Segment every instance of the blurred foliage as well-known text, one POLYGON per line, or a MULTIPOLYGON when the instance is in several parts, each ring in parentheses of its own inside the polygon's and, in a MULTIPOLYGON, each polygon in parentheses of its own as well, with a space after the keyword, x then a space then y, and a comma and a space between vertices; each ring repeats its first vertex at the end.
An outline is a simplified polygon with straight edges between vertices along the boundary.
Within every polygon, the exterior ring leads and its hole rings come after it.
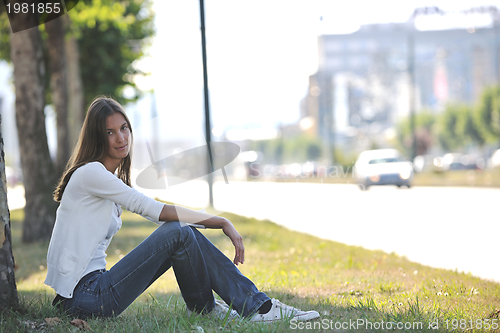
MULTIPOLYGON (((476 106, 471 106, 463 104, 449 104, 442 113, 436 114, 429 111, 423 111, 415 116, 415 132, 417 143, 417 155, 424 155, 433 145, 437 144, 443 149, 448 151, 459 150, 472 146, 477 146, 481 147, 488 143, 499 143, 500 139, 500 85, 487 88, 482 95, 476 106)), ((398 124, 398 144, 408 153, 411 149, 412 139, 409 117, 398 124)))
POLYGON ((485 143, 484 131, 481 130, 481 126, 479 124, 475 119, 475 114, 477 114, 477 110, 471 107, 463 106, 459 108, 459 115, 458 120, 456 124, 456 129, 457 133, 463 137, 463 140, 466 145, 472 145, 476 144, 482 147, 485 143))
POLYGON ((485 141, 493 143, 498 143, 500 138, 500 85, 489 87, 483 92, 480 102, 477 108, 477 112, 475 113, 474 118, 480 130, 481 135, 485 141))
MULTIPOLYGON (((308 161, 315 162, 319 162, 326 158, 323 144, 319 139, 309 135, 303 134, 286 138, 280 138, 268 140, 251 141, 249 150, 259 151, 264 155, 260 162, 264 164, 277 164, 304 163, 308 161)), ((347 153, 341 149, 332 149, 331 154, 334 160, 334 164, 347 168, 348 166, 352 167, 357 157, 357 153, 347 153)))
POLYGON ((334 164, 340 166, 342 166, 344 169, 349 170, 347 168, 353 166, 358 156, 358 152, 352 152, 346 153, 344 150, 340 149, 334 149, 332 155, 334 158, 334 164))
MULTIPOLYGON (((434 127, 437 120, 437 116, 429 110, 425 110, 415 116, 415 134, 417 142, 417 155, 424 155, 435 142, 433 135, 434 127)), ((398 138, 403 151, 406 156, 411 156, 412 142, 412 138, 410 118, 405 118, 398 126, 398 138)))
POLYGON ((8 17, 3 5, 3 3, 0 7, 0 59, 6 60, 10 63, 10 25, 8 17))
MULTIPOLYGON (((4 60, 10 63, 11 59, 10 35, 11 29, 9 19, 4 6, 0 5, 0 60, 4 60)), ((49 88, 50 84, 50 75, 44 75, 44 82, 45 104, 52 104, 51 97, 51 93, 49 88)), ((48 52, 45 42, 43 46, 44 60, 44 65, 46 69, 45 73, 48 73, 48 52)), ((43 24, 38 27, 43 41, 47 41, 47 34, 45 31, 45 25, 43 24)))
POLYGON ((465 141, 464 138, 459 131, 458 125, 460 121, 460 117, 467 113, 463 110, 467 106, 460 106, 450 105, 446 107, 444 112, 439 116, 436 127, 437 131, 437 136, 440 146, 446 150, 455 150, 465 145, 465 141))
MULTIPOLYGON (((77 39, 80 53, 80 66, 84 89, 86 106, 98 95, 107 95, 112 96, 122 103, 135 100, 141 96, 134 82, 134 75, 148 75, 136 69, 136 61, 144 55, 143 50, 150 42, 150 37, 154 35, 152 0, 82 0, 69 14, 72 21, 67 33, 77 39), (129 87, 133 90, 132 98, 126 99, 123 95, 124 87, 129 87)), ((10 25, 6 13, 0 5, 0 59, 10 61, 10 46, 9 39, 10 25)), ((40 25, 40 29, 45 40, 44 25, 40 25)))
POLYGON ((71 33, 77 38, 80 52, 81 73, 84 86, 84 93, 85 105, 89 104, 98 95, 107 95, 112 96, 122 103, 135 100, 141 96, 134 82, 134 75, 148 75, 136 69, 136 61, 143 56, 143 49, 151 42, 150 38, 154 33, 153 23, 154 17, 151 0, 96 0, 92 1, 86 0, 81 2, 69 14, 72 21, 71 33), (123 90, 128 86, 134 91, 133 97, 128 99, 123 96, 123 90))
POLYGON ((466 105, 448 105, 443 113, 439 115, 435 130, 438 141, 441 147, 446 150, 459 150, 471 145, 483 146, 486 142, 488 135, 485 127, 480 124, 479 108, 466 105))
POLYGON ((285 141, 285 159, 286 163, 290 163, 294 162, 297 158, 303 161, 314 161, 320 158, 321 154, 322 148, 321 142, 317 139, 307 135, 301 135, 296 137, 289 140, 285 141))
POLYGON ((249 149, 262 152, 263 156, 263 163, 279 164, 288 163, 300 163, 308 161, 317 161, 322 155, 322 145, 319 139, 306 135, 300 135, 288 138, 280 138, 268 140, 252 141, 249 149))

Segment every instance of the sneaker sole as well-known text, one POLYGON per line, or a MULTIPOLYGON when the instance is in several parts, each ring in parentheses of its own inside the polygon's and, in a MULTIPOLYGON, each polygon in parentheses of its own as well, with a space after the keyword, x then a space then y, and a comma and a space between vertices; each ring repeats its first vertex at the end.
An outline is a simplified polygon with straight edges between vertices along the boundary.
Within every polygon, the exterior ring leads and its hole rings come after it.
POLYGON ((293 317, 292 320, 297 319, 295 320, 302 321, 306 321, 318 318, 320 317, 319 313, 315 311, 311 311, 302 315, 298 315, 293 317))
MULTIPOLYGON (((315 311, 311 311, 301 315, 297 315, 289 319, 289 320, 306 321, 312 320, 320 317, 319 313, 315 311)), ((282 321, 288 319, 286 318, 279 318, 281 319, 262 320, 250 321, 253 323, 272 323, 282 321)))

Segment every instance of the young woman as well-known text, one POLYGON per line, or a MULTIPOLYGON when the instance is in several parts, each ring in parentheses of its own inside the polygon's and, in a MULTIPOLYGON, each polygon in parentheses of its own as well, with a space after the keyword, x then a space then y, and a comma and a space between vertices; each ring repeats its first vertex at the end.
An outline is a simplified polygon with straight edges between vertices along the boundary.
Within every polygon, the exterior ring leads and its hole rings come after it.
POLYGON ((47 275, 45 283, 55 289, 57 294, 53 304, 74 315, 83 318, 94 316, 110 317, 119 315, 161 275, 172 266, 188 312, 211 313, 221 317, 228 315, 233 317, 241 316, 257 322, 268 322, 283 319, 310 320, 320 316, 316 311, 303 311, 286 305, 261 293, 250 280, 241 274, 235 265, 244 262, 244 246, 241 236, 228 219, 162 203, 146 196, 131 187, 130 173, 133 136, 130 122, 120 104, 112 99, 100 97, 94 100, 88 110, 77 145, 54 194, 54 199, 60 203, 47 255, 47 275), (106 270, 105 252, 113 236, 121 227, 121 207, 161 224, 152 234, 110 269, 106 270), (207 228, 221 229, 231 240, 235 248, 235 255, 232 262, 195 228, 180 223, 178 217, 182 215, 182 222, 197 223, 207 228), (216 292, 224 301, 215 301, 212 290, 216 292), (233 311, 226 304, 231 304, 233 311))

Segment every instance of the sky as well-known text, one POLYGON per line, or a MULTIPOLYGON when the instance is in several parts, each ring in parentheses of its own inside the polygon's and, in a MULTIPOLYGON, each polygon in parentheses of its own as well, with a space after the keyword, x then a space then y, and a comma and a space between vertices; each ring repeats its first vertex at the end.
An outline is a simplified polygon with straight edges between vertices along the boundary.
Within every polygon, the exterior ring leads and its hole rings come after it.
MULTIPOLYGON (((205 0, 208 71, 212 131, 216 136, 231 129, 246 128, 258 128, 273 129, 282 124, 290 124, 299 120, 301 99, 307 94, 309 76, 317 71, 317 36, 322 34, 354 32, 361 24, 373 23, 406 22, 416 7, 435 6, 449 12, 458 11, 479 6, 500 6, 500 0, 410 0, 348 1, 320 0, 255 0, 251 1, 231 0, 205 0)), ((156 131, 167 141, 190 141, 193 146, 204 143, 204 112, 199 0, 153 0, 153 8, 156 14, 156 34, 144 58, 136 64, 151 75, 145 78, 137 77, 136 83, 143 89, 155 89, 157 117, 151 113, 151 105, 147 99, 132 108, 131 117, 139 138, 141 131, 146 138, 156 131)), ((418 18, 416 23, 419 28, 443 25, 443 27, 464 26, 464 17, 456 14, 448 14, 446 18, 438 17, 418 18)), ((54 118, 47 121, 49 145, 55 151, 56 140, 54 118)), ((0 88, 9 86, 9 66, 0 63, 0 88)), ((13 93, 3 90, 4 108, 13 107, 13 93)), ((14 119, 6 114, 4 122, 15 126, 14 119)), ((477 17, 481 24, 490 17, 477 17)))
MULTIPOLYGON (((354 32, 362 24, 372 23, 405 22, 417 7, 436 6, 448 12, 454 12, 479 6, 500 5, 500 1, 488 0, 465 1, 455 0, 430 1, 420 0, 390 1, 347 1, 305 0, 301 1, 263 0, 246 1, 232 0, 205 0, 205 7, 208 71, 210 95, 211 120, 214 134, 219 134, 232 128, 273 127, 298 121, 300 113, 300 101, 307 93, 309 76, 317 70, 317 36, 321 34, 354 32)), ((139 62, 140 67, 152 74, 147 78, 138 78, 137 83, 145 89, 153 88, 156 94, 158 113, 163 135, 170 137, 203 139, 203 88, 199 0, 176 1, 154 0, 154 9, 156 13, 156 35, 145 59, 139 62)), ((419 28, 464 26, 464 15, 448 14, 445 20, 440 17, 420 18, 415 22, 419 28)), ((145 105, 140 112, 147 118, 149 107, 145 105)), ((479 23, 490 20, 488 15, 479 17, 479 23)))

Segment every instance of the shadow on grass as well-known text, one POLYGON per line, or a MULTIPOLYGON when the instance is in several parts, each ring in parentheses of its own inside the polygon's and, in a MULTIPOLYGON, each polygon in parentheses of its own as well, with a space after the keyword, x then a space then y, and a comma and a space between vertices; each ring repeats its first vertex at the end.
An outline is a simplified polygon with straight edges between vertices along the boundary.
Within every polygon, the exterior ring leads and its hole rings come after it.
POLYGON ((14 258, 16 266, 15 267, 15 277, 18 282, 29 278, 34 274, 39 273, 46 269, 46 257, 48 246, 48 241, 26 244, 21 242, 22 232, 22 223, 23 215, 19 211, 11 212, 11 222, 12 244, 14 258))
MULTIPOLYGON (((299 296, 289 292, 278 290, 268 290, 268 295, 292 306, 306 310, 317 310, 320 314, 320 318, 307 322, 283 320, 272 324, 261 324, 251 323, 247 320, 222 320, 207 316, 187 315, 183 299, 179 293, 146 293, 133 303, 126 311, 116 318, 94 318, 87 320, 91 330, 97 332, 132 332, 169 331, 184 332, 201 331, 197 327, 207 331, 254 332, 287 332, 298 330, 357 332, 363 331, 392 332, 447 332, 444 322, 445 318, 424 308, 416 301, 410 301, 394 310, 383 310, 370 298, 361 298, 356 302, 346 302, 342 304, 332 304, 327 300, 313 296, 299 296)), ((5 332, 28 331, 27 326, 31 325, 32 331, 57 332, 75 331, 74 327, 69 323, 73 318, 60 312, 50 305, 51 299, 43 294, 20 292, 22 307, 20 311, 1 314, 0 330, 5 332), (59 317, 62 321, 53 328, 45 324, 45 318, 59 317)))

